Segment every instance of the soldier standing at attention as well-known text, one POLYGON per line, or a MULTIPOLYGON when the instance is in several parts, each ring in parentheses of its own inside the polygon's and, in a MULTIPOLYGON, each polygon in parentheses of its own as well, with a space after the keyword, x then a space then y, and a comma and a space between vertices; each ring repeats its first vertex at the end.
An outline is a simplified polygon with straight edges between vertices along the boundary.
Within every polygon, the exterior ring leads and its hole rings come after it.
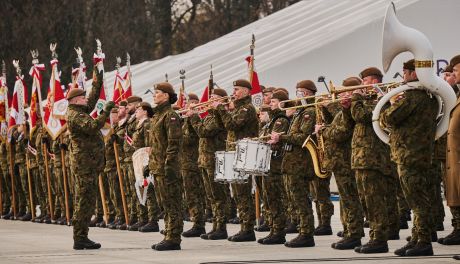
MULTIPOLYGON (((252 104, 250 92, 252 88, 251 84, 247 80, 241 79, 233 82, 235 101, 230 103, 227 108, 220 102, 214 102, 212 107, 216 107, 218 113, 227 132, 227 142, 235 142, 238 140, 249 137, 256 137, 258 134, 258 120, 256 110, 252 104)), ((254 231, 255 217, 254 203, 252 197, 252 181, 245 183, 233 183, 232 187, 236 201, 239 214, 241 229, 238 233, 228 238, 229 241, 236 242, 255 241, 256 239, 254 231)), ((236 144, 227 143, 227 151, 235 150, 236 144)))
POLYGON ((109 102, 105 105, 104 110, 95 120, 89 114, 94 108, 99 96, 103 80, 103 75, 102 71, 99 72, 95 69, 92 88, 89 96, 85 99, 85 90, 77 88, 70 90, 66 97, 69 103, 66 119, 72 147, 71 152, 71 159, 72 173, 75 174, 76 196, 77 202, 72 222, 73 228, 74 250, 89 249, 99 249, 102 245, 88 239, 88 225, 95 207, 98 184, 98 177, 104 168, 104 144, 103 137, 100 131, 109 115, 110 111, 116 105, 112 102, 109 102))
POLYGON ((181 250, 181 234, 183 230, 182 203, 179 154, 181 150, 182 133, 180 116, 172 109, 171 105, 177 101, 177 96, 171 84, 164 82, 155 84, 154 102, 157 106, 154 109, 155 114, 151 120, 150 136, 150 142, 151 152, 149 158, 149 169, 151 174, 153 174, 156 182, 156 191, 158 191, 164 209, 165 217, 164 239, 160 242, 152 245, 152 249, 159 251, 172 250, 181 250))

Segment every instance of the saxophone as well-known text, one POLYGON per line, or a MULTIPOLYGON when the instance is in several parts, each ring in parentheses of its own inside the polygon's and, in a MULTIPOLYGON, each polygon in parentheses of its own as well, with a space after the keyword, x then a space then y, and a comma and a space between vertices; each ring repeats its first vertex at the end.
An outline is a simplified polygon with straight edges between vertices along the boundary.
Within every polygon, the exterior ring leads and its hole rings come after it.
MULTIPOLYGON (((317 135, 317 143, 312 138, 310 134, 303 144, 301 148, 306 148, 309 152, 311 156, 314 168, 315 173, 318 177, 323 178, 328 178, 331 174, 323 168, 321 164, 324 158, 324 140, 321 131, 318 131, 317 135)), ((315 104, 316 124, 322 123, 322 117, 319 104, 318 105, 318 99, 315 104)))

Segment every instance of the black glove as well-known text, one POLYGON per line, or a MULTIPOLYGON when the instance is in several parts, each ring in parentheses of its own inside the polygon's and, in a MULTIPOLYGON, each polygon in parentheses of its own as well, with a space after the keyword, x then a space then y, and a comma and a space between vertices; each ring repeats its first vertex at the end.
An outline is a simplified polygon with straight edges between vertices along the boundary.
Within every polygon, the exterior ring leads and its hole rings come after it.
POLYGON ((113 108, 115 107, 115 103, 112 101, 110 101, 106 103, 104 107, 104 112, 109 113, 110 113, 113 108))
POLYGON ((68 148, 67 144, 63 143, 60 143, 59 145, 60 149, 64 150, 68 150, 68 148))
POLYGON ((42 144, 47 144, 48 142, 48 138, 46 137, 42 137, 41 140, 42 144))
POLYGON ((117 142, 118 138, 119 137, 115 134, 112 134, 111 137, 112 144, 114 142, 117 142))

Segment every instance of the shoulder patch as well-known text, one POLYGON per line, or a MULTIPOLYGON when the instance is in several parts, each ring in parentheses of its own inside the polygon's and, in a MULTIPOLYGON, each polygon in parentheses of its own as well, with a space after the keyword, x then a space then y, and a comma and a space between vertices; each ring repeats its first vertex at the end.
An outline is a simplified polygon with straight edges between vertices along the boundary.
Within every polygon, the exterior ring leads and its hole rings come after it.
POLYGON ((280 121, 276 121, 275 124, 280 125, 283 123, 280 121))
POLYGON ((244 108, 241 109, 244 111, 248 111, 248 109, 244 107, 244 108))
POLYGON ((305 121, 306 120, 310 119, 310 115, 309 114, 305 114, 304 117, 305 121))

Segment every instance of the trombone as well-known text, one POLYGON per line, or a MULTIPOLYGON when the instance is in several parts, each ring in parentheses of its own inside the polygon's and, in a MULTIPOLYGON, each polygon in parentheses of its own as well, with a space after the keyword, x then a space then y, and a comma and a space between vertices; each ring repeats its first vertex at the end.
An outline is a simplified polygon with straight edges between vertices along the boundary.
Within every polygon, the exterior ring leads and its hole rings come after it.
POLYGON ((289 110, 308 107, 312 106, 328 101, 334 102, 338 98, 336 98, 339 94, 353 91, 363 89, 371 93, 371 92, 378 93, 374 90, 378 90, 382 93, 386 92, 399 86, 405 83, 403 82, 396 82, 380 83, 367 85, 345 86, 341 86, 335 87, 330 81, 330 93, 304 97, 280 101, 280 110, 289 110), (293 102, 295 103, 299 102, 303 100, 307 100, 309 99, 323 99, 323 100, 313 103, 288 107, 282 107, 287 103, 293 102))
POLYGON ((216 98, 208 100, 208 101, 196 104, 192 106, 181 109, 177 111, 176 112, 180 115, 184 114, 189 111, 192 110, 198 110, 201 112, 205 112, 210 108, 212 103, 217 102, 222 102, 224 105, 229 103, 234 100, 234 97, 232 96, 226 96, 224 97, 216 98))

